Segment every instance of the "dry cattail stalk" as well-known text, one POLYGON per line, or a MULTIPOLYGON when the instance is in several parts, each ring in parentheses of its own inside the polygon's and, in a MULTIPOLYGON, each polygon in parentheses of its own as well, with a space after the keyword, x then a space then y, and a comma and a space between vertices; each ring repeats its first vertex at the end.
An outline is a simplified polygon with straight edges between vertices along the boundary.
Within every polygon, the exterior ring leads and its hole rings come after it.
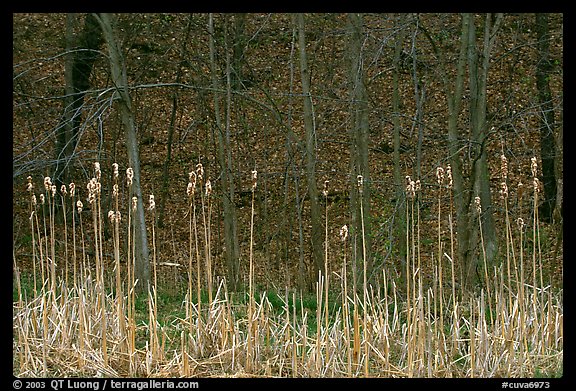
POLYGON ((79 199, 76 204, 79 215, 82 211, 83 207, 83 204, 79 199))
POLYGON ((119 191, 118 184, 114 184, 113 187, 113 197, 118 197, 119 191))
POLYGON ((154 195, 151 194, 149 197, 149 208, 147 209, 151 210, 154 210, 155 208, 155 204, 154 195))
POLYGON ((126 169, 127 181, 127 185, 130 186, 132 185, 134 176, 134 172, 132 168, 130 167, 126 169))
POLYGON ((254 192, 257 186, 257 170, 252 170, 252 192, 254 192))

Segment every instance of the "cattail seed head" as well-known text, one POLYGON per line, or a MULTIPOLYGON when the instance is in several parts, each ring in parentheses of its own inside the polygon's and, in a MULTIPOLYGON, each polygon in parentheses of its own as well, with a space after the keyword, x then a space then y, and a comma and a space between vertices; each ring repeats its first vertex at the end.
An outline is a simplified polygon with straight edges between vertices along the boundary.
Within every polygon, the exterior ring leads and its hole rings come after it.
POLYGON ((94 162, 95 176, 98 182, 101 178, 101 174, 100 163, 99 162, 94 162))
POLYGON ((72 182, 69 184, 70 196, 70 197, 74 197, 75 195, 75 184, 76 183, 72 182))
POLYGON ((52 183, 51 182, 51 178, 48 176, 47 175, 44 179, 44 184, 46 192, 50 192, 52 183))
POLYGON ((113 197, 118 197, 119 191, 119 189, 118 184, 114 184, 113 187, 113 197))
POLYGON ((62 185, 61 186, 61 194, 64 196, 68 195, 67 194, 67 188, 64 184, 62 185))
POLYGON ((476 196, 474 200, 477 213, 480 215, 482 213, 481 200, 479 196, 476 196))
POLYGON ((347 225, 345 225, 340 228, 340 238, 342 242, 345 242, 348 236, 348 229, 347 225))
POLYGON ((149 197, 149 208, 147 209, 151 210, 155 210, 155 203, 154 196, 152 193, 149 197))
POLYGON ((195 171, 191 171, 190 173, 189 171, 189 182, 187 188, 187 193, 189 197, 194 195, 196 186, 197 179, 197 175, 195 171))
POLYGON ((327 186, 329 182, 328 180, 325 180, 324 183, 323 191, 322 192, 325 198, 329 197, 328 196, 328 188, 327 186))
POLYGON ((44 194, 40 194, 39 196, 40 198, 40 202, 43 206, 45 202, 45 198, 44 194))
POLYGON ((450 164, 448 164, 446 170, 446 175, 448 179, 448 183, 447 185, 448 189, 451 189, 453 186, 453 181, 451 168, 450 164))
POLYGON ((128 186, 132 186, 133 183, 134 173, 133 169, 130 167, 126 169, 127 180, 127 184, 128 186))
POLYGON ((79 199, 76 204, 78 212, 79 213, 81 213, 83 208, 83 204, 79 199))
POLYGON ((116 222, 120 223, 121 221, 121 213, 120 211, 116 211, 116 222))
POLYGON ((132 197, 132 210, 135 211, 136 211, 137 207, 138 200, 136 196, 132 197))
POLYGON ((415 187, 414 185, 415 189, 414 187, 415 192, 420 192, 421 188, 421 183, 419 179, 415 181, 415 187))
POLYGON ((525 224, 523 219, 522 218, 518 218, 517 221, 518 226, 520 230, 522 230, 525 224))
POLYGON ((357 183, 358 189, 361 195, 363 192, 363 177, 362 175, 358 175, 357 178, 357 183))
POLYGON ((540 193, 541 188, 539 179, 536 177, 534 177, 533 180, 533 188, 535 193, 540 193))
POLYGON ((535 177, 537 176, 537 170, 538 168, 537 159, 536 157, 532 157, 531 160, 531 168, 532 176, 535 177))
POLYGON ((27 184, 27 190, 28 192, 32 192, 33 190, 32 178, 33 177, 29 176, 27 178, 28 183, 27 184))
POLYGON ((113 168, 113 175, 114 179, 118 179, 119 175, 119 165, 116 163, 114 163, 112 164, 113 168))
POLYGON ((114 223, 115 218, 115 214, 114 211, 110 210, 108 213, 108 217, 111 223, 114 223))
POLYGON ((55 196, 57 188, 56 189, 56 185, 52 185, 51 188, 51 193, 53 197, 55 196))
POLYGON ((251 174, 252 180, 252 191, 254 192, 257 186, 257 170, 252 170, 251 174))
POLYGON ((441 167, 437 167, 436 171, 437 181, 440 187, 442 185, 444 178, 444 169, 441 167))
POLYGON ((500 193, 502 199, 507 199, 508 197, 508 190, 506 182, 502 182, 501 184, 501 188, 500 193))
POLYGON ((508 164, 506 156, 503 153, 501 156, 501 163, 502 179, 505 180, 507 179, 508 171, 508 164))
POLYGON ((414 198, 415 196, 415 183, 411 178, 410 176, 406 176, 406 196, 409 198, 414 198))
POLYGON ((198 179, 198 180, 202 182, 204 175, 204 169, 202 164, 200 163, 199 162, 196 166, 196 172, 198 179))
POLYGON ((206 196, 210 196, 212 191, 212 187, 210 179, 207 179, 205 186, 205 192, 206 196))
POLYGON ((37 204, 37 199, 35 194, 32 194, 32 204, 35 208, 37 204))
POLYGON ((192 194, 193 196, 195 190, 192 182, 188 182, 187 188, 186 192, 187 192, 188 197, 192 197, 192 194))

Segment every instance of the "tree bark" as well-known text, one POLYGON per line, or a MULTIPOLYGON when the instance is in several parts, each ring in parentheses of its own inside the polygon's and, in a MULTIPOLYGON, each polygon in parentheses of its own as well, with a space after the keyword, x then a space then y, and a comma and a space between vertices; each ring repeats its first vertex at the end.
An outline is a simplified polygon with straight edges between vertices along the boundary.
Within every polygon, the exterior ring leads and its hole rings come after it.
MULTIPOLYGON (((227 82, 226 89, 226 102, 225 123, 223 127, 221 116, 219 99, 216 93, 214 95, 214 111, 216 126, 218 134, 218 157, 223 175, 221 190, 224 218, 224 238, 226 250, 225 253, 227 269, 227 282, 230 290, 235 291, 238 289, 239 277, 239 248, 237 230, 237 221, 234 203, 235 188, 232 170, 232 159, 230 141, 230 116, 231 94, 231 65, 227 42, 228 38, 226 33, 225 39, 226 43, 226 78, 227 82)), ((220 90, 216 62, 216 52, 214 38, 213 14, 209 14, 208 28, 210 36, 209 40, 210 58, 210 62, 212 85, 214 91, 220 90)))
POLYGON ((113 16, 105 13, 95 16, 101 26, 108 48, 112 78, 116 91, 118 104, 120 108, 121 118, 126 138, 126 144, 129 164, 134 172, 132 195, 138 198, 137 209, 134 213, 135 235, 134 239, 135 249, 135 277, 138 281, 137 292, 147 292, 150 279, 149 251, 147 239, 147 234, 144 211, 144 207, 140 181, 141 177, 138 141, 136 135, 136 129, 133 109, 129 93, 125 62, 113 29, 113 16))
POLYGON ((368 98, 365 83, 365 74, 363 64, 362 51, 363 23, 361 14, 350 13, 348 19, 351 35, 349 43, 351 116, 352 122, 350 127, 352 179, 351 189, 352 229, 353 242, 355 246, 353 253, 358 266, 358 260, 366 261, 367 279, 371 278, 373 267, 371 253, 371 214, 370 210, 371 188, 368 151, 369 125, 368 116, 368 98), (362 175, 362 188, 358 189, 357 175, 362 175), (362 230, 362 224, 364 225, 364 234, 362 230), (365 260, 363 253, 366 249, 365 260))
POLYGON ((539 218, 546 222, 551 222, 556 201, 557 191, 557 187, 555 169, 556 147, 555 142, 555 114, 549 80, 552 67, 549 56, 550 39, 549 34, 549 25, 548 20, 550 16, 546 13, 536 13, 535 20, 535 28, 536 32, 538 60, 536 68, 536 83, 541 114, 539 118, 540 122, 540 150, 542 165, 542 179, 544 191, 543 201, 540 207, 539 218))
POLYGON ((313 108, 310 89, 310 75, 307 58, 306 49, 305 28, 304 15, 300 13, 297 17, 299 41, 300 66, 301 76, 302 90, 304 101, 304 124, 306 132, 306 170, 308 190, 308 195, 310 203, 312 232, 311 234, 312 258, 316 275, 324 270, 323 253, 323 234, 321 212, 318 200, 318 193, 315 175, 316 157, 316 151, 315 132, 313 116, 313 108))

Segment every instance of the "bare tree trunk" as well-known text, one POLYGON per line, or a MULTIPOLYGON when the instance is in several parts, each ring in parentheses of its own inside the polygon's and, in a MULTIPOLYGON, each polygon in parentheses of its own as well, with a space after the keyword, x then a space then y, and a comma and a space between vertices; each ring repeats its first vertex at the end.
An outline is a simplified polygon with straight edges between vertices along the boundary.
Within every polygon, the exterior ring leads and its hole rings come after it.
POLYGON ((306 45, 304 15, 300 13, 297 17, 299 36, 300 69, 301 73, 302 92, 304 97, 304 124, 306 131, 306 167, 308 191, 308 195, 310 203, 312 232, 311 238, 312 250, 312 257, 315 268, 315 274, 317 275, 319 271, 323 271, 323 234, 321 212, 318 200, 318 193, 315 175, 316 155, 315 128, 314 129, 313 110, 310 88, 310 76, 306 53, 306 45))
POLYGON ((223 170, 222 191, 222 199, 224 218, 224 238, 226 250, 225 253, 228 277, 227 281, 229 288, 233 291, 238 290, 239 274, 239 249, 237 231, 237 221, 234 200, 235 189, 232 171, 232 160, 230 142, 230 116, 231 94, 231 70, 230 57, 227 44, 228 36, 225 36, 226 45, 225 49, 226 53, 226 77, 227 83, 226 88, 227 94, 226 98, 225 127, 223 127, 220 110, 220 103, 216 92, 220 89, 216 64, 216 55, 213 19, 213 15, 209 14, 208 28, 210 36, 209 40, 212 86, 214 90, 214 106, 215 118, 218 135, 218 157, 221 168, 223 170))
POLYGON ((365 75, 362 56, 362 14, 350 13, 349 18, 349 25, 352 31, 349 50, 350 62, 350 78, 351 88, 350 92, 352 121, 351 128, 351 142, 353 146, 351 150, 351 158, 353 166, 353 174, 351 190, 351 199, 353 234, 355 238, 354 242, 356 247, 354 254, 356 260, 361 259, 366 262, 367 280, 371 277, 373 267, 371 253, 371 215, 370 210, 371 188, 368 154, 369 125, 368 118, 368 98, 365 83, 365 75), (357 188, 357 175, 362 175, 362 189, 357 188), (362 231, 362 224, 364 225, 364 235, 362 231), (366 249, 365 260, 363 253, 366 249), (362 214, 364 219, 362 222, 362 214))
MULTIPOLYGON (((405 199, 405 182, 401 172, 400 161, 400 132, 401 128, 400 121, 400 102, 401 98, 399 92, 400 57, 405 36, 405 29, 401 29, 395 42, 395 46, 393 63, 394 67, 393 72, 392 115, 393 129, 393 165, 395 188, 396 207, 395 214, 395 227, 397 246, 401 263, 400 267, 401 277, 401 281, 406 281, 406 231, 405 210, 406 206, 405 199)), ((399 15, 395 25, 400 28, 400 17, 399 15)))
POLYGON ((555 167, 556 148, 555 143, 555 114, 549 80, 552 65, 549 58, 549 48, 550 44, 548 14, 546 13, 536 13, 535 20, 535 24, 537 43, 538 60, 536 68, 536 82, 541 113, 540 118, 540 149, 542 164, 542 179, 544 191, 544 198, 539 211, 539 217, 544 221, 551 222, 556 200, 557 190, 555 167))
POLYGON ((81 110, 86 92, 90 87, 90 78, 94 63, 99 55, 98 51, 103 42, 102 31, 94 15, 87 13, 81 37, 74 39, 73 28, 77 20, 77 14, 67 14, 66 21, 66 43, 65 76, 65 93, 63 117, 58 129, 56 139, 56 165, 54 177, 58 190, 64 182, 68 181, 70 161, 73 156, 82 119, 81 110))
POLYGON ((486 121, 487 89, 487 80, 489 69, 490 56, 496 35, 502 20, 502 14, 497 14, 493 27, 490 13, 486 15, 482 51, 482 60, 480 64, 476 43, 476 27, 473 21, 473 16, 468 16, 472 21, 469 25, 469 36, 468 55, 470 86, 470 120, 471 132, 475 148, 474 159, 472 164, 474 196, 480 196, 482 211, 481 219, 483 235, 483 245, 486 252, 486 261, 490 267, 496 255, 498 245, 492 210, 492 206, 487 156, 485 145, 489 134, 486 121))
POLYGON ((127 86, 128 87, 125 62, 113 29, 113 15, 104 13, 96 16, 101 26, 108 49, 113 83, 116 88, 117 99, 120 106, 121 118, 125 133, 129 165, 134 171, 132 190, 133 196, 137 197, 138 202, 136 212, 134 213, 135 235, 134 241, 135 245, 135 277, 138 281, 137 288, 138 292, 148 292, 148 288, 150 277, 149 252, 142 194, 140 181, 141 177, 138 140, 137 139, 133 108, 127 86))

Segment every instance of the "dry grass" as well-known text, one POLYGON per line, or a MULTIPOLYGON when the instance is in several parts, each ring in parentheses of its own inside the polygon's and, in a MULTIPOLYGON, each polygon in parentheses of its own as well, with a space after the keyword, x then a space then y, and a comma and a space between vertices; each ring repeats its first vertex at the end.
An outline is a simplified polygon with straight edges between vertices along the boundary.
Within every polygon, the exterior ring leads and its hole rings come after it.
MULTIPOLYGON (((169 321, 159 318, 162 313, 155 263, 153 283, 147 297, 147 308, 137 313, 134 286, 130 210, 127 210, 128 262, 120 262, 120 221, 117 197, 114 203, 114 270, 105 272, 101 247, 101 221, 99 178, 91 182, 92 222, 72 221, 83 235, 83 224, 90 224, 94 232, 95 268, 87 267, 84 250, 81 263, 74 249, 70 262, 74 277, 66 279, 68 266, 59 273, 50 259, 55 258, 53 209, 54 197, 51 188, 46 188, 48 204, 40 213, 31 198, 31 231, 33 239, 34 274, 32 287, 24 290, 17 258, 14 263, 17 298, 13 303, 13 353, 14 375, 20 377, 104 376, 109 377, 273 377, 533 377, 536 373, 560 375, 563 369, 563 311, 562 292, 543 285, 541 256, 538 252, 537 215, 531 216, 534 223, 532 257, 526 264, 523 236, 528 233, 522 219, 515 228, 507 222, 507 261, 492 270, 482 269, 483 279, 491 282, 476 293, 457 292, 451 212, 448 218, 451 238, 440 237, 441 213, 438 209, 438 256, 432 278, 424 279, 420 259, 420 216, 415 204, 415 182, 408 181, 407 235, 408 257, 406 286, 401 288, 392 273, 382 270, 381 286, 375 287, 364 281, 360 290, 349 288, 346 256, 333 255, 331 261, 343 264, 339 273, 319 276, 316 293, 316 312, 311 312, 286 291, 280 307, 272 304, 266 294, 257 297, 253 285, 253 260, 250 256, 249 297, 245 302, 227 291, 225 279, 213 283, 210 250, 210 227, 205 214, 211 214, 210 194, 201 194, 202 222, 196 220, 195 192, 196 178, 202 184, 201 172, 190 173, 189 198, 190 253, 187 292, 181 303, 184 314, 172 316, 169 321), (338 292, 341 305, 331 312, 328 303, 329 292, 338 292), (204 230, 204 259, 200 258, 197 224, 204 230), (208 304, 198 300, 202 290, 208 292, 208 304), (442 247, 449 239, 451 244, 450 256, 442 247), (202 280, 200 266, 203 262, 206 274, 202 280), (195 256, 197 268, 192 270, 195 256)), ((343 249, 347 248, 347 228, 342 227, 341 234, 343 249)), ((66 247, 58 259, 68 258, 70 251, 66 247)), ((76 242, 76 229, 65 235, 76 242)), ((253 191, 256 187, 256 176, 253 172, 253 191)), ((327 245, 325 252, 327 266, 329 253, 327 245)))

